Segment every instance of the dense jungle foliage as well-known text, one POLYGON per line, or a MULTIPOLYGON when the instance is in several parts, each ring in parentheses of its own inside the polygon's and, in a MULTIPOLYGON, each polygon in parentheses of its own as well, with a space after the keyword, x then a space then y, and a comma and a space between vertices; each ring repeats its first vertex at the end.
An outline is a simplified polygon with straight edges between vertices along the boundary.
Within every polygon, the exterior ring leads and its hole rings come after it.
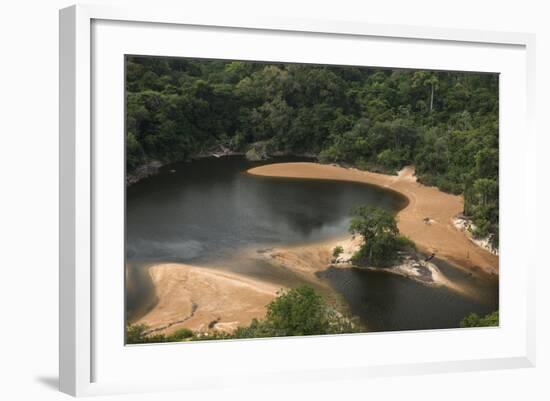
POLYGON ((165 162, 178 161, 221 149, 239 152, 252 151, 261 158, 276 154, 311 155, 323 162, 336 162, 370 170, 394 173, 407 164, 415 164, 417 176, 421 182, 455 194, 464 193, 466 215, 471 216, 476 227, 474 234, 480 237, 491 236, 494 246, 498 245, 498 75, 492 74, 307 65, 144 57, 127 57, 126 68, 127 111, 126 128, 127 169, 129 173, 154 160, 165 162))

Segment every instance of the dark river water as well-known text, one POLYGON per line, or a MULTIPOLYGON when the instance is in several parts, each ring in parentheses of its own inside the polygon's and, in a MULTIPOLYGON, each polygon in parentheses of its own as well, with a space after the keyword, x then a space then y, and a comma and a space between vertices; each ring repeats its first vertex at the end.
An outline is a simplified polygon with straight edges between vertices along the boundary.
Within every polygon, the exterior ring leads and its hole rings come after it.
MULTIPOLYGON (((180 262, 212 266, 290 286, 302 285, 304 280, 283 268, 274 266, 260 259, 238 257, 240 251, 247 249, 263 249, 274 246, 305 243, 340 237, 348 232, 350 209, 358 205, 369 204, 396 212, 406 205, 406 199, 397 194, 369 185, 335 181, 270 178, 247 175, 245 170, 265 163, 248 161, 240 156, 196 160, 190 163, 179 163, 164 167, 159 174, 143 180, 127 189, 126 212, 126 307, 129 319, 135 318, 155 304, 154 292, 146 272, 147 266, 161 262, 180 262)), ((474 289, 480 296, 475 301, 443 288, 431 288, 405 278, 381 272, 358 271, 353 269, 330 269, 319 274, 341 297, 349 306, 350 312, 360 318, 370 330, 377 331, 457 327, 461 318, 470 312, 485 314, 498 308, 498 282, 475 279, 441 261, 437 261, 438 267, 450 278, 474 289)), ((299 161, 305 159, 281 158, 269 162, 299 161)))

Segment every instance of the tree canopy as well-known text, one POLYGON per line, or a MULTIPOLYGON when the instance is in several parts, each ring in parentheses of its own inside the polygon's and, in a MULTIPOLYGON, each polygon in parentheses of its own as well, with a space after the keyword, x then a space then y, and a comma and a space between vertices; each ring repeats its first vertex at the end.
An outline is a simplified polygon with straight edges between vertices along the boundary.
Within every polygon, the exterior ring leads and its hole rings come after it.
POLYGON ((408 248, 414 248, 414 243, 406 238, 400 235, 395 218, 392 214, 382 208, 369 206, 360 206, 352 210, 352 219, 350 225, 350 233, 362 235, 363 243, 359 250, 353 256, 352 261, 357 265, 366 264, 378 267, 382 267, 390 265, 398 259, 398 251, 408 248))
POLYGON ((472 216, 477 236, 491 236, 493 243, 498 246, 498 76, 494 74, 273 63, 128 56, 126 60, 126 157, 128 173, 153 160, 168 162, 184 160, 222 145, 236 151, 246 151, 259 142, 267 153, 317 156, 321 161, 349 164, 361 168, 393 174, 407 164, 415 164, 418 178, 422 182, 456 194, 464 194, 466 214, 472 216))

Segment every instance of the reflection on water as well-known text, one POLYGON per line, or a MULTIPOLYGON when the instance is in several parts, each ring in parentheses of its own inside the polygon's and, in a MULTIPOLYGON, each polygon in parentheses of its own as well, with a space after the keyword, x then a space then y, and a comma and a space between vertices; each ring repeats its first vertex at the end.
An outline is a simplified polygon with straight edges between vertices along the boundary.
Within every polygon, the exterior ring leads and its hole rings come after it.
POLYGON ((328 280, 333 288, 341 294, 350 307, 350 312, 360 318, 369 331, 409 330, 455 328, 463 317, 474 310, 479 314, 487 314, 498 308, 498 283, 485 283, 478 289, 487 291, 481 301, 466 297, 443 287, 429 287, 401 276, 391 274, 381 271, 371 271, 355 269, 346 269, 330 268, 317 275, 328 280))
MULTIPOLYGON (((406 200, 398 195, 373 186, 347 182, 269 178, 251 176, 243 173, 249 168, 262 163, 252 163, 239 156, 216 159, 204 159, 165 167, 160 174, 141 181, 127 189, 126 271, 126 303, 129 316, 142 314, 155 300, 146 270, 147 265, 170 261, 212 266, 268 280, 281 285, 298 286, 303 280, 286 269, 274 266, 258 258, 245 258, 241 256, 243 249, 258 249, 284 244, 297 244, 333 238, 347 233, 350 209, 363 203, 396 211, 406 205, 406 200)), ((498 298, 495 284, 482 289, 482 299, 472 301, 445 289, 429 288, 406 279, 383 273, 331 270, 320 274, 349 303, 351 311, 362 319, 371 330, 397 330, 415 328, 455 327, 462 316, 472 311, 483 313, 496 309, 498 298)), ((474 285, 472 277, 462 277, 466 285, 474 285)), ((298 159, 282 158, 270 162, 294 161, 298 159)), ((442 264, 441 269, 449 269, 455 274, 456 269, 442 264)))
POLYGON ((162 174, 145 180, 129 188, 127 195, 127 235, 126 252, 129 260, 169 260, 198 263, 221 259, 227 251, 255 245, 297 243, 331 238, 347 232, 349 220, 349 211, 355 204, 368 203, 396 211, 405 200, 375 187, 352 183, 264 178, 247 175, 242 172, 259 163, 248 162, 242 157, 228 157, 217 159, 207 159, 173 165, 166 168, 162 174))

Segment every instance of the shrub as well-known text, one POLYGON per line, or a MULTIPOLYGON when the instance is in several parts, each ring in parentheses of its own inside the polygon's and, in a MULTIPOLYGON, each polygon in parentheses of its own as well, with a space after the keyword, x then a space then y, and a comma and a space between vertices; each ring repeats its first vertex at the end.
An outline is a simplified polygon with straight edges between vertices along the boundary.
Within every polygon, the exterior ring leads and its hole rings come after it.
POLYGON ((176 330, 172 335, 171 333, 170 338, 174 341, 179 341, 193 337, 194 334, 193 331, 187 328, 183 328, 176 330))
POLYGON ((290 335, 303 335, 324 334, 328 331, 329 323, 327 317, 325 304, 321 296, 316 293, 311 287, 303 286, 283 293, 268 305, 266 319, 268 323, 274 330, 276 334, 285 336, 290 335))
POLYGON ((170 341, 165 335, 161 334, 146 334, 149 327, 143 324, 137 324, 135 325, 127 325, 125 332, 125 336, 126 344, 133 344, 154 343, 158 343, 170 341))
POLYGON ((358 332, 358 325, 352 320, 342 315, 328 305, 324 300, 312 287, 302 286, 282 293, 267 306, 266 320, 253 320, 249 326, 238 328, 234 334, 234 338, 248 338, 267 337, 313 335, 344 333, 358 332))
POLYGON ((484 327, 499 326, 499 313, 500 312, 496 311, 481 317, 475 313, 471 313, 462 319, 460 323, 460 328, 477 327, 484 327))

